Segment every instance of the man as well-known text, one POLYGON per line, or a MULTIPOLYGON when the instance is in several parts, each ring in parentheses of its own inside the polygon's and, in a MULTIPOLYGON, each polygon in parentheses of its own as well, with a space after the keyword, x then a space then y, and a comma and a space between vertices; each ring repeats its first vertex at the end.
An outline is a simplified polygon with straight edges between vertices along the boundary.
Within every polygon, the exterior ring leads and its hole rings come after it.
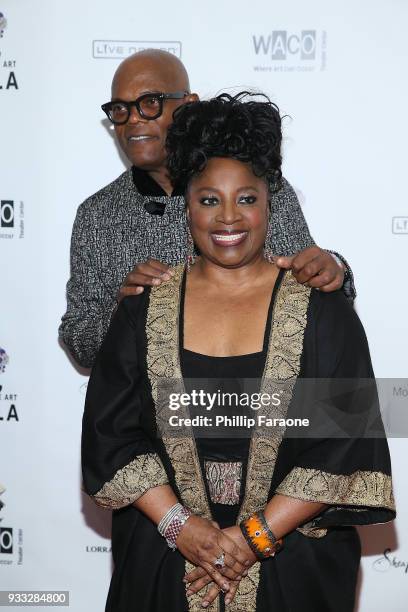
MULTIPOLYGON (((183 194, 177 186, 173 189, 166 171, 166 134, 176 108, 182 104, 198 100, 198 95, 190 93, 189 79, 183 64, 173 55, 159 50, 147 50, 132 55, 121 63, 114 76, 112 84, 112 101, 102 106, 112 122, 120 145, 133 166, 113 182, 89 198, 79 207, 73 229, 71 248, 71 276, 67 286, 67 308, 60 327, 60 336, 77 362, 84 367, 91 367, 106 331, 118 298, 143 291, 143 285, 159 284, 169 278, 168 268, 186 260, 187 240, 183 194)), ((344 267, 339 260, 314 245, 294 191, 284 179, 283 188, 272 196, 271 232, 271 249, 274 254, 284 256, 277 259, 277 264, 293 270, 298 281, 328 291, 340 288, 344 280, 344 267)), ((348 293, 353 296, 354 288, 349 286, 348 293)))

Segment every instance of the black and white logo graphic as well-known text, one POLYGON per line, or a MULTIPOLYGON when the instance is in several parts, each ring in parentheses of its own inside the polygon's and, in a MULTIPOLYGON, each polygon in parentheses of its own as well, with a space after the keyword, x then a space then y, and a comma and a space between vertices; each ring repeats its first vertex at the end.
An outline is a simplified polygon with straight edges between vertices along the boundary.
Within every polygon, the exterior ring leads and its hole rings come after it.
MULTIPOLYGON (((4 525, 4 519, 1 515, 0 520, 0 565, 10 565, 14 564, 19 565, 23 565, 23 530, 20 528, 5 526, 6 524, 10 525, 8 517, 4 525)), ((2 515, 4 507, 7 509, 7 505, 2 501, 0 503, 0 508, 2 515)), ((4 486, 0 482, 0 494, 4 494, 5 490, 4 486)))
POLYGON ((0 554, 13 554, 13 529, 8 527, 0 527, 0 554))
POLYGON ((325 70, 326 64, 327 35, 325 31, 319 31, 311 29, 297 31, 281 30, 273 30, 266 34, 252 34, 253 48, 257 63, 254 67, 254 71, 285 72, 311 72, 319 70, 325 70))
MULTIPOLYGON (((16 68, 16 60, 9 57, 7 49, 1 47, 0 52, 0 90, 11 91, 15 91, 19 89, 15 68, 16 68)), ((4 39, 6 42, 6 37, 4 37, 5 31, 8 26, 7 20, 4 14, 0 11, 0 39, 4 39)))
POLYGON ((393 217, 392 222, 392 232, 395 234, 408 234, 408 216, 400 216, 398 217, 393 217))
MULTIPOLYGON (((19 422, 19 417, 16 404, 18 397, 18 393, 12 392, 5 388, 3 381, 5 377, 4 376, 10 360, 9 356, 6 351, 6 350, 0 347, 0 372, 2 383, 0 386, 0 427, 2 423, 19 422)), ((1 486, 0 491, 1 493, 1 486)))
POLYGON ((175 55, 179 58, 181 58, 182 43, 179 41, 129 41, 107 40, 93 40, 92 45, 92 56, 96 59, 123 59, 135 53, 148 49, 159 49, 175 55))
POLYGON ((10 200, 0 200, 0 226, 3 228, 10 228, 14 227, 14 201, 10 200))
POLYGON ((5 239, 24 238, 25 227, 24 226, 24 202, 10 199, 0 199, 0 239, 5 239))

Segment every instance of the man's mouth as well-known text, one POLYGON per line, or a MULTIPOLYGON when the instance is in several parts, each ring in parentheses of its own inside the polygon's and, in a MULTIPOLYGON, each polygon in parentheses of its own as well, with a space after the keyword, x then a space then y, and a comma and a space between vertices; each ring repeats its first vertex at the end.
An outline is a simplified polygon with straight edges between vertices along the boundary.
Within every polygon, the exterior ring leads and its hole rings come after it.
POLYGON ((153 136, 145 135, 132 135, 127 138, 128 143, 129 142, 139 142, 149 140, 151 140, 155 138, 153 136))
POLYGON ((232 232, 224 231, 214 232, 211 235, 213 242, 219 246, 234 246, 239 244, 245 240, 248 235, 248 231, 230 231, 232 232))

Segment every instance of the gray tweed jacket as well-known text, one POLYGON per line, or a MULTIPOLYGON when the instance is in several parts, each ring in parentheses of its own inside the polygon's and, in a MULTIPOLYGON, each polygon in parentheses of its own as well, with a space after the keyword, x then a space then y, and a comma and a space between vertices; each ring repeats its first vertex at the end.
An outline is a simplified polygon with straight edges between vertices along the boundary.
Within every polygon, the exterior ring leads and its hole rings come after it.
MULTIPOLYGON (((131 170, 127 170, 114 181, 84 201, 78 209, 73 228, 71 244, 71 275, 67 285, 67 310, 63 317, 58 334, 80 366, 91 367, 107 330, 120 286, 128 272, 138 263, 145 261, 150 257, 174 266, 186 260, 186 230, 184 197, 178 196, 154 196, 154 201, 166 204, 163 216, 148 213, 144 206, 153 197, 139 193, 133 180, 131 170)), ((289 255, 314 244, 310 234, 296 195, 289 183, 284 178, 283 188, 272 196, 270 241, 272 252, 277 255, 289 255)), ((354 287, 351 281, 345 290, 349 295, 354 296, 354 287)))

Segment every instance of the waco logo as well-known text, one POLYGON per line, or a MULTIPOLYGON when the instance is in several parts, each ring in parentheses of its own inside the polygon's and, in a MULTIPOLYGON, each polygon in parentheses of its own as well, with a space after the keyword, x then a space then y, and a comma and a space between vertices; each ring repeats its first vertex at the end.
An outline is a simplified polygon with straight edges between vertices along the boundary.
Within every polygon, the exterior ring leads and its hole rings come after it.
POLYGON ((298 33, 291 33, 286 30, 276 30, 267 35, 253 35, 253 42, 256 55, 265 56, 269 56, 271 60, 282 61, 292 58, 299 60, 314 60, 316 56, 317 37, 316 30, 303 30, 298 33))

